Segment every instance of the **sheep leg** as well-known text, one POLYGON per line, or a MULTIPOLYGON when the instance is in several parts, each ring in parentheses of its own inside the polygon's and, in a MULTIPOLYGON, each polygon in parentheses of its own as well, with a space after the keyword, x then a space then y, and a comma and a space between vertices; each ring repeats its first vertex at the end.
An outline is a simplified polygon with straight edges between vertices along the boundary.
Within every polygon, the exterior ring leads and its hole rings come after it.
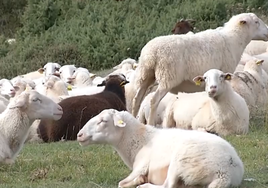
POLYGON ((153 82, 154 80, 152 78, 148 78, 146 79, 142 82, 141 82, 139 87, 138 88, 137 92, 134 98, 133 97, 132 108, 132 114, 135 118, 137 116, 139 108, 148 88, 153 82))
POLYGON ((150 110, 148 124, 151 125, 155 125, 155 120, 157 108, 160 102, 164 96, 168 93, 169 89, 166 89, 158 87, 155 93, 152 98, 150 104, 151 102, 151 108, 150 110))
POLYGON ((129 176, 124 179, 125 180, 120 181, 118 187, 121 188, 136 186, 141 184, 147 182, 147 177, 144 175, 139 171, 133 171, 129 176))
POLYGON ((230 178, 228 178, 220 177, 216 179, 211 182, 208 186, 208 188, 225 188, 230 187, 231 184, 230 179, 230 178))

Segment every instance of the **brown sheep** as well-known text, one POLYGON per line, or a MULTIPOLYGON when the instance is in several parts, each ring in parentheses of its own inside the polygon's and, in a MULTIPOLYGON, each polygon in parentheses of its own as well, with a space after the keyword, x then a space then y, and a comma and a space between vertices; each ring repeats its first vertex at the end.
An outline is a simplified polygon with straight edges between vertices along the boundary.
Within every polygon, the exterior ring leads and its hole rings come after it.
POLYGON ((128 82, 123 74, 117 75, 110 75, 100 84, 97 86, 106 86, 103 92, 92 95, 85 95, 72 97, 62 100, 59 104, 63 109, 63 115, 61 119, 57 121, 49 120, 45 119, 41 120, 37 130, 38 136, 45 142, 53 142, 62 140, 76 140, 77 134, 81 128, 85 125, 87 121, 101 112, 102 110, 110 108, 120 110, 118 111, 126 110, 126 105, 125 92, 124 85, 128 83, 128 82))
POLYGON ((179 19, 172 30, 172 33, 175 34, 185 34, 189 32, 189 31, 193 31, 194 29, 192 25, 192 23, 193 25, 195 21, 194 20, 186 19, 187 20, 182 19, 180 21, 179 19))

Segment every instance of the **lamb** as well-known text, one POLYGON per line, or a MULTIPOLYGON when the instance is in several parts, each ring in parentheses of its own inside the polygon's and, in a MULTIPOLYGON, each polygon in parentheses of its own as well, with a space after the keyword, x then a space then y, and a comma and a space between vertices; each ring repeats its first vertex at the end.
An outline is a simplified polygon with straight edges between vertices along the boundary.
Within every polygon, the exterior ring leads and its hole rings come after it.
POLYGON ((45 142, 54 142, 58 141, 62 139, 67 140, 75 140, 78 132, 88 120, 99 113, 103 110, 109 108, 113 108, 121 111, 126 109, 125 102, 124 85, 128 83, 124 76, 120 74, 121 75, 111 75, 106 78, 100 86, 106 86, 103 92, 93 95, 86 95, 67 98, 61 101, 59 104, 63 109, 64 113, 62 117, 59 121, 49 120, 42 119, 38 127, 37 131, 40 138, 45 142))
POLYGON ((25 140, 27 136, 29 128, 32 123, 35 119, 45 118, 49 119, 58 120, 60 119, 63 113, 62 108, 57 104, 50 99, 44 96, 33 90, 26 90, 19 95, 14 98, 9 104, 7 108, 4 112, 0 114, 0 141, 1 145, 0 154, 0 162, 2 163, 11 164, 15 162, 15 159, 22 148, 25 140))
POLYGON ((223 136, 233 134, 247 134, 249 127, 249 111, 246 100, 233 90, 229 82, 232 78, 232 74, 228 73, 223 73, 222 71, 215 69, 211 69, 202 76, 196 76, 193 80, 196 84, 201 85, 205 82, 205 92, 189 93, 179 93, 175 102, 170 103, 166 109, 166 112, 163 123, 163 127, 177 127, 187 129, 192 129, 196 130, 201 129, 205 129, 205 131, 216 133, 223 136))
POLYGON ((195 21, 190 19, 185 19, 187 20, 182 19, 181 20, 177 20, 177 22, 174 27, 171 31, 173 34, 187 34, 189 32, 193 32, 194 28, 194 27, 191 25, 195 23, 195 21))
POLYGON ((244 172, 244 166, 234 147, 224 139, 216 135, 200 131, 176 129, 158 129, 152 126, 142 124, 127 111, 123 111, 119 112, 113 109, 106 109, 96 116, 89 120, 83 128, 79 132, 77 136, 77 140, 82 147, 91 144, 109 144, 115 149, 125 163, 132 171, 126 178, 119 182, 118 187, 123 188, 137 186, 140 188, 149 188, 154 187, 159 188, 184 187, 201 187, 205 186, 211 188, 226 188, 230 186, 238 186, 241 184, 244 172))
POLYGON ((151 107, 148 124, 155 125, 154 121, 157 107, 160 101, 165 95, 168 92, 176 93, 180 91, 187 92, 193 92, 205 90, 203 87, 197 87, 192 83, 192 78, 203 73, 212 68, 219 69, 225 72, 234 72, 235 69, 247 44, 252 40, 268 40, 268 29, 261 19, 260 19, 253 13, 243 13, 232 17, 221 29, 210 29, 191 35, 172 35, 156 37, 150 41, 143 47, 139 60, 139 65, 137 69, 137 75, 135 83, 137 87, 137 92, 133 100, 132 110, 132 114, 136 117, 138 111, 142 100, 149 85, 157 81, 159 84, 155 94, 151 100, 151 107))

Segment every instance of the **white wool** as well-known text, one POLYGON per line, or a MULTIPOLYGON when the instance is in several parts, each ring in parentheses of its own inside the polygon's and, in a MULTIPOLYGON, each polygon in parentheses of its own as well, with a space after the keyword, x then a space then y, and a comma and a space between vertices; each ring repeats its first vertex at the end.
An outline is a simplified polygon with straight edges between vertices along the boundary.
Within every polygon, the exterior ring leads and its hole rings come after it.
POLYGON ((51 100, 35 91, 31 90, 30 91, 26 90, 19 95, 14 98, 9 104, 4 112, 0 114, 0 145, 1 143, 0 152, 0 162, 9 164, 14 162, 17 155, 22 148, 28 134, 29 129, 34 120, 44 118, 57 120, 61 118, 62 114, 62 108, 51 100))
POLYGON ((179 93, 175 102, 171 102, 166 109, 166 113, 164 118, 163 127, 177 127, 187 129, 194 129, 196 130, 202 128, 206 130, 206 131, 215 132, 221 135, 238 134, 247 134, 249 127, 249 111, 244 98, 234 91, 229 83, 232 74, 227 74, 215 69, 211 69, 204 74, 204 76, 199 76, 194 79, 202 79, 206 84, 206 92, 190 93, 179 93))
POLYGON ((136 116, 142 100, 144 98, 147 87, 155 82, 155 81, 159 83, 158 87, 154 96, 151 101, 151 109, 149 119, 149 124, 154 124, 154 120, 158 104, 167 92, 177 93, 178 91, 187 92, 203 91, 203 87, 196 87, 193 83, 191 79, 197 75, 201 75, 208 70, 212 68, 221 70, 224 72, 233 72, 237 65, 246 46, 252 39, 257 40, 268 40, 268 29, 265 25, 262 20, 252 13, 243 13, 232 17, 221 29, 210 29, 196 33, 193 35, 172 35, 156 37, 146 44, 141 51, 136 79, 137 92, 133 100, 132 114, 136 116))
POLYGON ((218 136, 200 131, 193 131, 178 129, 158 129, 151 126, 142 124, 127 111, 118 112, 117 110, 107 109, 87 122, 83 128, 79 131, 77 140, 79 141, 80 145, 85 146, 89 144, 108 144, 113 146, 124 162, 132 171, 129 176, 119 182, 119 187, 127 187, 140 185, 144 183, 149 182, 155 185, 160 185, 167 187, 182 181, 189 186, 201 184, 205 186, 226 188, 232 186, 237 186, 241 184, 244 172, 243 164, 237 153, 230 143, 218 136))

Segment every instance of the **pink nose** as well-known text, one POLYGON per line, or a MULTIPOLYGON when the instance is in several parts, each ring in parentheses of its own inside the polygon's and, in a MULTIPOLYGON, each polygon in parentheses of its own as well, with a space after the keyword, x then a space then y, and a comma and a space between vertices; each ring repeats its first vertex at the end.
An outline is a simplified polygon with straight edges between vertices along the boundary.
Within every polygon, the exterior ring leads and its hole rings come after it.
POLYGON ((80 133, 76 136, 78 137, 82 137, 83 135, 83 133, 80 133))

